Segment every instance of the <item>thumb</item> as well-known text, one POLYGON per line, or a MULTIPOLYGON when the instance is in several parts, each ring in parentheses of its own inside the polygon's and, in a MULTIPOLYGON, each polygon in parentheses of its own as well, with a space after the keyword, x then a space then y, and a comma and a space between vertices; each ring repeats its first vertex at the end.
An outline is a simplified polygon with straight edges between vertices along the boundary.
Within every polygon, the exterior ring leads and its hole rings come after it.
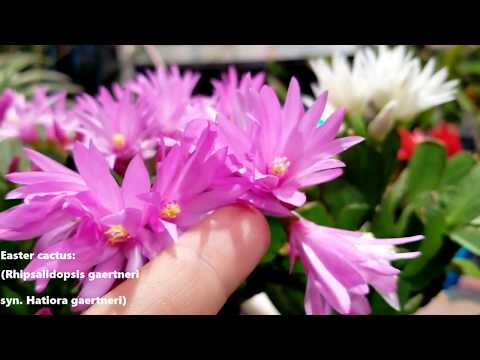
POLYGON ((115 298, 121 296, 126 296, 126 306, 118 305, 97 304, 88 309, 84 314, 91 315, 126 314, 217 314, 228 298, 254 269, 268 249, 270 238, 269 227, 264 217, 255 209, 240 204, 220 209, 182 235, 176 244, 165 250, 141 269, 139 278, 127 280, 111 291, 106 297, 115 298))

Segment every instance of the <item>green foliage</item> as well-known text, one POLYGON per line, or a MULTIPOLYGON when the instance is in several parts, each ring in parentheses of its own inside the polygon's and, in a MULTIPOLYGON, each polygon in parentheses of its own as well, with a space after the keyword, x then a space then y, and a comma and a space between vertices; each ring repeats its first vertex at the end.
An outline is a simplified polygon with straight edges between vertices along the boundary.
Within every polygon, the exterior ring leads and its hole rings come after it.
POLYGON ((441 187, 450 186, 456 186, 460 180, 466 176, 472 169, 475 166, 476 162, 472 156, 468 153, 462 152, 449 159, 446 165, 444 173, 441 180, 441 187))
POLYGON ((458 267, 463 274, 474 277, 480 277, 480 267, 474 261, 466 259, 453 259, 452 262, 456 267, 458 267))
POLYGON ((450 235, 451 239, 467 249, 476 255, 480 255, 480 228, 475 226, 467 226, 460 229, 451 232, 450 235))
POLYGON ((266 287, 265 290, 267 294, 272 300, 273 303, 279 311, 279 312, 283 314, 300 315, 304 314, 304 289, 298 288, 288 288, 286 289, 284 285, 276 283, 266 283, 266 287))
POLYGON ((365 120, 361 115, 357 114, 354 114, 350 115, 346 115, 345 117, 345 121, 354 132, 359 136, 366 137, 368 136, 367 131, 367 129, 365 125, 365 120))
POLYGON ((410 260, 406 265, 403 271, 402 276, 405 278, 411 278, 420 272, 427 266, 429 261, 436 256, 441 249, 443 244, 446 227, 444 216, 442 211, 438 207, 429 209, 429 212, 425 226, 425 239, 420 244, 418 250, 422 253, 418 258, 410 260))
POLYGON ((23 146, 20 140, 14 139, 9 139, 0 142, 0 176, 2 177, 8 173, 9 167, 13 159, 18 156, 19 158, 19 170, 26 170, 28 165, 28 160, 23 153, 23 146))
POLYGON ((271 262, 278 254, 280 250, 287 242, 287 235, 284 229, 280 220, 276 218, 268 218, 268 222, 270 227, 271 239, 271 243, 268 251, 266 255, 261 259, 261 264, 265 264, 271 262))
POLYGON ((319 201, 315 201, 308 203, 303 207, 297 211, 302 217, 315 223, 320 225, 329 226, 334 226, 334 221, 332 217, 329 213, 325 206, 319 201))
POLYGON ((10 88, 26 95, 31 95, 33 91, 34 87, 41 85, 50 90, 63 90, 72 93, 76 93, 82 90, 80 87, 71 83, 70 78, 62 73, 46 69, 46 63, 45 58, 41 52, 18 52, 4 53, 0 54, 0 92, 7 88, 10 88))
POLYGON ((446 156, 444 147, 436 142, 427 141, 419 145, 416 150, 415 154, 409 163, 408 167, 409 171, 406 186, 406 197, 407 201, 411 201, 421 193, 434 190, 438 185, 441 180, 446 161, 446 156))
MULTIPOLYGON (((415 154, 404 169, 395 168, 391 164, 398 164, 394 158, 398 147, 392 142, 396 134, 390 133, 390 141, 386 141, 382 147, 376 148, 369 143, 362 144, 363 148, 358 148, 347 153, 343 158, 347 165, 346 177, 324 185, 320 200, 325 202, 335 221, 335 226, 350 229, 359 229, 364 223, 368 225, 365 229, 371 231, 376 237, 401 237, 424 233, 425 239, 415 244, 408 244, 407 248, 411 251, 419 251, 423 254, 414 260, 398 261, 397 266, 402 269, 399 291, 401 295, 402 313, 412 313, 440 290, 445 271, 458 246, 454 246, 455 241, 475 253, 480 253, 480 228, 471 223, 480 216, 480 177, 479 166, 473 156, 465 152, 448 159, 444 147, 437 142, 427 141, 417 146, 415 154)), ((390 314, 397 313, 375 292, 371 297, 372 311, 379 314, 390 314)))
POLYGON ((345 170, 345 176, 355 188, 365 202, 371 205, 377 204, 381 197, 383 189, 386 184, 386 180, 381 176, 369 176, 372 174, 382 174, 383 170, 382 166, 383 160, 381 154, 371 145, 365 142, 364 142, 357 145, 343 154, 342 160, 348 164, 345 170))
POLYGON ((463 177, 449 193, 448 202, 446 209, 446 220, 448 225, 452 228, 467 224, 474 219, 480 214, 480 186, 477 185, 480 184, 480 164, 474 167, 468 174, 468 176, 463 177))

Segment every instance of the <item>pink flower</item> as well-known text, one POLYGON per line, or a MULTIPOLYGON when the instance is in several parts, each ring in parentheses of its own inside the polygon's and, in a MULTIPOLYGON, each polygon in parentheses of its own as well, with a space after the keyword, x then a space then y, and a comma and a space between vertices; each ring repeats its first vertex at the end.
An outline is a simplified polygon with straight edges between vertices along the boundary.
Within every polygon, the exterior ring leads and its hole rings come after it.
MULTIPOLYGON (((215 149, 216 131, 207 125, 197 141, 189 138, 170 149, 163 161, 158 165, 157 180, 152 190, 149 174, 140 156, 135 156, 128 166, 121 187, 114 179, 102 154, 92 144, 89 149, 80 143, 74 144, 73 155, 78 173, 72 171, 50 159, 32 150, 26 150, 27 155, 41 171, 11 173, 6 178, 22 186, 7 194, 8 199, 24 199, 23 203, 0 214, 0 238, 7 240, 24 240, 40 237, 34 249, 35 253, 75 253, 75 260, 50 261, 34 258, 26 268, 26 272, 51 271, 66 272, 75 271, 88 272, 134 271, 175 241, 180 233, 197 222, 210 211, 233 202, 248 189, 248 184, 239 174, 235 175, 225 164, 227 153, 225 148, 215 149)), ((95 297, 104 295, 113 286, 115 278, 108 279, 82 280, 82 289, 78 297, 95 297)), ((48 279, 37 279, 36 290, 43 291, 48 283, 48 279)))
POLYGON ((343 163, 333 157, 364 139, 354 136, 335 139, 343 118, 344 110, 336 110, 319 128, 318 124, 321 119, 327 96, 325 92, 306 113, 302 103, 298 82, 294 77, 290 84, 285 103, 282 107, 273 89, 266 85, 258 92, 251 88, 239 94, 241 108, 231 120, 221 113, 217 116, 221 142, 227 146, 244 167, 245 176, 249 178, 254 186, 244 199, 250 201, 253 205, 269 214, 288 216, 290 207, 301 207, 307 198, 299 189, 319 184, 333 179, 342 174, 343 163))
MULTIPOLYGON (((165 157, 157 166, 157 177, 151 193, 141 197, 152 205, 149 210, 149 224, 152 229, 163 228, 171 230, 172 234, 176 234, 179 230, 183 231, 200 220, 204 216, 211 211, 223 206, 236 202, 238 197, 246 192, 250 183, 226 164, 230 161, 226 148, 217 148, 217 133, 212 123, 198 120, 192 122, 188 125, 182 142, 173 146, 165 157), (203 128, 198 139, 187 135, 193 131, 198 132, 201 127, 199 123, 203 123, 203 128)), ((177 235, 172 235, 175 239, 177 235)))
POLYGON ((191 95, 200 77, 199 74, 187 71, 182 75, 177 65, 169 68, 162 67, 157 68, 154 72, 149 71, 144 75, 138 75, 137 78, 127 84, 128 88, 138 95, 140 100, 151 112, 154 118, 154 124, 152 125, 156 130, 158 134, 175 138, 179 137, 189 122, 194 119, 212 119, 214 115, 213 108, 213 103, 209 98, 191 95))
POLYGON ((240 106, 239 101, 238 92, 244 92, 251 88, 258 92, 265 83, 265 73, 261 72, 252 77, 250 73, 244 74, 240 79, 237 71, 235 67, 230 66, 227 73, 222 73, 221 80, 212 79, 212 84, 214 88, 214 93, 213 97, 216 102, 216 109, 228 118, 233 118, 236 112, 240 110, 239 107, 240 106))
MULTIPOLYGON (((165 231, 156 233, 145 227, 144 216, 146 204, 137 197, 151 190, 149 175, 140 157, 136 156, 131 162, 127 170, 121 188, 112 176, 105 160, 101 153, 92 145, 89 149, 78 143, 74 146, 74 159, 78 169, 78 174, 32 150, 27 151, 28 156, 43 171, 22 173, 15 173, 8 175, 8 180, 24 185, 9 194, 9 198, 24 198, 24 203, 0 214, 0 238, 8 240, 21 240, 40 237, 34 249, 35 253, 75 253, 75 259, 51 261, 34 258, 24 271, 31 272, 44 270, 66 272, 79 270, 87 273, 91 271, 136 271, 146 260, 155 256, 169 241, 169 234, 165 231)), ((85 279, 81 280, 83 285, 79 297, 95 297, 104 295, 112 286, 115 279, 96 279, 92 281, 85 279)), ((36 279, 36 291, 43 291, 48 283, 48 279, 36 279)))
POLYGON ((42 140, 40 129, 44 130, 47 136, 44 140, 54 141, 63 146, 75 138, 75 124, 72 123, 66 108, 66 92, 48 94, 46 89, 40 87, 35 89, 32 97, 29 101, 22 95, 15 92, 9 89, 5 91, 2 97, 0 108, 0 140, 8 138, 19 138, 25 143, 30 144, 42 140))
POLYGON ((153 136, 153 118, 146 108, 135 98, 135 94, 127 88, 117 85, 113 85, 113 95, 105 88, 101 88, 98 96, 94 98, 86 94, 77 98, 75 107, 73 111, 79 122, 79 131, 84 134, 84 143, 92 142, 106 157, 112 168, 117 160, 128 163, 136 154, 140 154, 145 158, 153 157, 155 153, 156 141, 153 136))
POLYGON ((6 113, 14 101, 14 92, 10 89, 6 89, 0 97, 0 126, 4 120, 5 116, 6 113))
POLYGON ((44 316, 52 316, 53 314, 50 308, 48 307, 44 307, 40 309, 35 313, 35 315, 44 316))
POLYGON ((399 310, 399 302, 396 294, 398 270, 389 263, 394 260, 413 258, 419 256, 419 252, 396 253, 393 245, 397 245, 420 240, 424 237, 419 236, 391 239, 376 239, 372 235, 360 232, 348 231, 320 226, 303 219, 296 219, 289 226, 290 244, 290 258, 292 267, 296 259, 301 259, 307 276, 307 288, 305 298, 305 307, 306 313, 319 315, 330 314, 333 309, 341 314, 361 315, 370 313, 370 307, 366 296, 369 292, 369 286, 374 287, 391 306, 399 310))

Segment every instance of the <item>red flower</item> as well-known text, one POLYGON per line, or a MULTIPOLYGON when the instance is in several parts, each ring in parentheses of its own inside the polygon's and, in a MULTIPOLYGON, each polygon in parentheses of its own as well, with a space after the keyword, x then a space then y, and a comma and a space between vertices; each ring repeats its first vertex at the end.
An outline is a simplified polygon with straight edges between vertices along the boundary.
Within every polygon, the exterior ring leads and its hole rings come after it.
POLYGON ((405 129, 397 129, 400 137, 400 149, 398 150, 397 157, 400 160, 409 160, 415 153, 416 146, 424 141, 428 138, 431 138, 437 140, 445 146, 448 157, 452 156, 462 150, 461 140, 457 129, 455 125, 445 122, 443 122, 435 127, 429 132, 428 136, 419 129, 415 129, 411 132, 405 129))
POLYGON ((398 151, 397 156, 399 160, 409 160, 413 155, 415 151, 417 144, 422 143, 425 139, 425 135, 420 129, 416 129, 411 132, 404 129, 398 129, 400 137, 400 148, 398 151))
POLYGON ((448 122, 443 122, 431 130, 430 135, 433 138, 439 141, 445 145, 448 156, 451 156, 461 151, 462 147, 461 140, 456 126, 452 124, 446 123, 448 122))

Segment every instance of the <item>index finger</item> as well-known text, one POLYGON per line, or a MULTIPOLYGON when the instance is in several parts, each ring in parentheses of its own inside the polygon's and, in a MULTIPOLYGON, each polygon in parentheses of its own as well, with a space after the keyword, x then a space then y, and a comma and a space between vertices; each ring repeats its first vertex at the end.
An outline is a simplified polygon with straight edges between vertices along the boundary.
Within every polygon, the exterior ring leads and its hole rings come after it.
POLYGON ((217 314, 228 298, 253 270, 267 250, 270 242, 269 228, 264 216, 255 209, 241 205, 235 205, 218 210, 192 229, 183 234, 175 245, 164 251, 141 269, 139 278, 125 281, 105 296, 114 298, 125 295, 127 301, 126 306, 97 304, 85 311, 85 315, 121 314, 217 314))

